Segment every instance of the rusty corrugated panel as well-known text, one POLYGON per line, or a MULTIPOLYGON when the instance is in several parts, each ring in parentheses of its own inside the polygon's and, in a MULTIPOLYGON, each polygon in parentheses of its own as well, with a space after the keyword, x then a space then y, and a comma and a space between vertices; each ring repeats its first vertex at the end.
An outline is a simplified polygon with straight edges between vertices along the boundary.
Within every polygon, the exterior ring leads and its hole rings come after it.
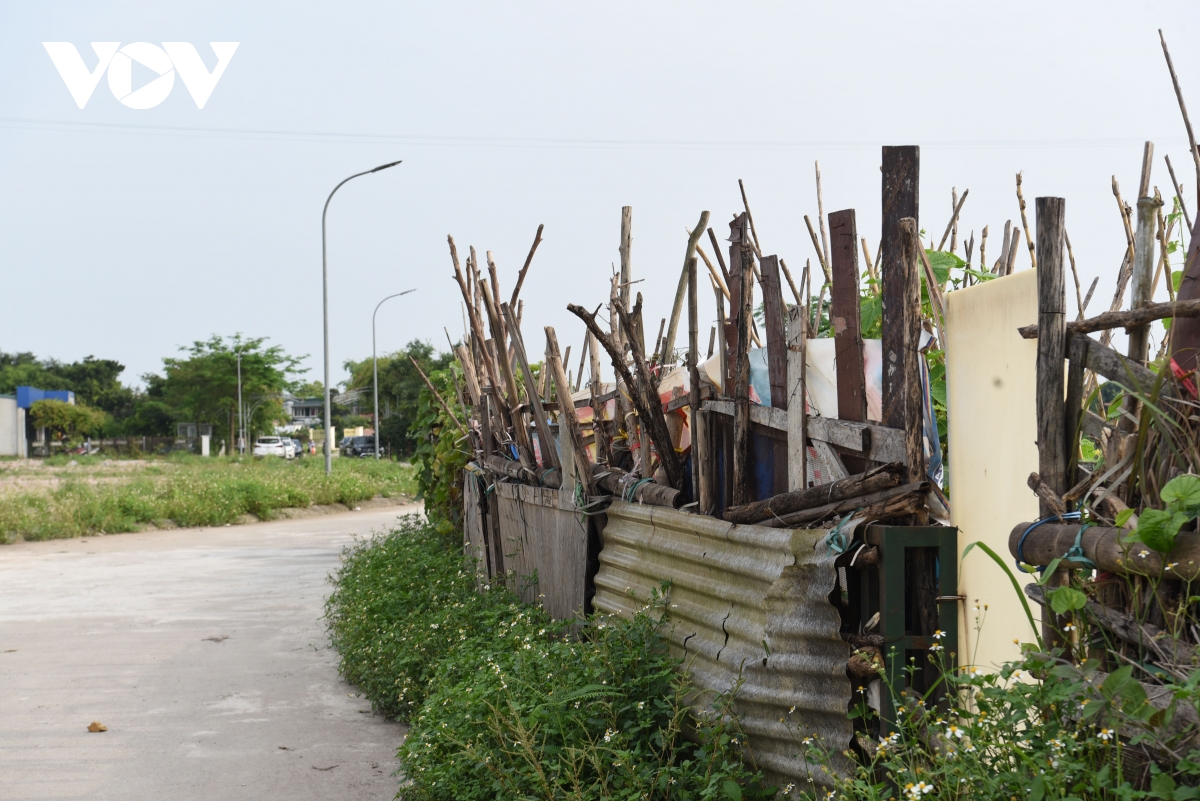
POLYGON ((684 658, 698 688, 724 693, 743 677, 734 705, 756 763, 776 782, 830 782, 819 766, 806 763, 800 740, 813 735, 834 755, 833 768, 844 773, 850 768, 842 753, 854 735, 847 714, 852 689, 845 668, 852 649, 839 637, 840 615, 827 601, 837 579, 832 554, 822 542, 825 530, 794 530, 734 525, 715 518, 616 501, 608 509, 596 586, 596 611, 630 617, 664 581, 670 581, 669 611, 673 624, 669 635, 673 651, 684 658))

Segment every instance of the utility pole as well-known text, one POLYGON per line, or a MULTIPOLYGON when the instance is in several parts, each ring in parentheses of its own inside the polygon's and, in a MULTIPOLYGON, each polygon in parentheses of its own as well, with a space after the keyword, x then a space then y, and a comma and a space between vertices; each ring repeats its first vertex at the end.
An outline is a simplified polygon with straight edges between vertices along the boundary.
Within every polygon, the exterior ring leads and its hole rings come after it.
POLYGON ((236 354, 237 358, 237 384, 238 406, 239 435, 237 446, 239 455, 244 455, 244 440, 245 436, 243 412, 242 391, 241 362, 241 353, 239 349, 236 354))

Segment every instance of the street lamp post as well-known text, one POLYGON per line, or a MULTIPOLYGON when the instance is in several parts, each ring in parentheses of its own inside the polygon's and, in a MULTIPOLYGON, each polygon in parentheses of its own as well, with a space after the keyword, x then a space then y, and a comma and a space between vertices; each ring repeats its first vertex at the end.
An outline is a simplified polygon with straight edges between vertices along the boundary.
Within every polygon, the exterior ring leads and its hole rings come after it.
POLYGON ((244 429, 241 368, 241 353, 239 349, 237 353, 237 384, 238 404, 239 440, 236 446, 239 452, 239 456, 244 455, 243 445, 245 433, 244 429))
POLYGON ((387 296, 378 303, 373 313, 372 322, 373 381, 374 401, 374 414, 373 423, 375 443, 375 460, 380 459, 379 433, 380 427, 378 395, 378 377, 376 343, 376 315, 380 307, 386 300, 408 294, 416 290, 411 289, 403 292, 387 296))
POLYGON ((330 361, 329 338, 326 228, 326 217, 329 204, 333 196, 340 187, 349 181, 360 176, 377 172, 398 165, 402 161, 397 161, 379 166, 373 169, 352 175, 336 185, 327 198, 322 215, 322 257, 324 357, 324 427, 325 431, 324 442, 325 471, 328 476, 332 472, 331 429, 330 361))

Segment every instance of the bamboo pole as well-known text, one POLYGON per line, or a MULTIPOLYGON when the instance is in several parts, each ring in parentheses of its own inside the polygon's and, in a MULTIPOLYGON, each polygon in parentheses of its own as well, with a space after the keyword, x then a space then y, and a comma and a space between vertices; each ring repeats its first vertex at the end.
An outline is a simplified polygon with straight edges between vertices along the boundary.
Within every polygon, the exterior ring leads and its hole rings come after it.
MULTIPOLYGON (((956 237, 957 223, 961 209, 969 193, 969 189, 966 189, 953 208, 951 218, 947 225, 943 235, 936 250, 940 252, 948 237, 950 237, 953 229, 956 237)), ((951 252, 955 249, 952 243, 951 252)))
POLYGON ((1192 222, 1187 210, 1183 191, 1181 186, 1177 180, 1170 161, 1169 155, 1165 155, 1164 158, 1166 162, 1171 180, 1175 191, 1175 196, 1180 200, 1180 206, 1188 231, 1192 231, 1192 222))
POLYGON ((827 284, 831 281, 831 273, 821 248, 816 231, 815 231, 809 218, 806 214, 804 218, 811 239, 827 284))
POLYGON ((559 347, 554 328, 547 325, 544 329, 547 341, 547 361, 552 379, 560 395, 559 406, 560 438, 565 432, 569 437, 576 466, 576 478, 588 496, 596 494, 592 477, 592 466, 571 397, 570 384, 564 372, 562 361, 559 354, 559 347))
MULTIPOLYGON (((1036 269, 1037 265, 1035 247, 1035 240, 1031 235, 1027 220, 1026 209, 1026 204, 1023 196, 1022 189, 1023 173, 1019 171, 1016 175, 1016 192, 1019 203, 1019 207, 1022 225, 1025 235, 1027 245, 1030 255, 1032 268, 1036 269)), ((1010 260, 1010 264, 1015 262, 1015 258, 1010 260)), ((1011 274, 1012 270, 1010 266, 1009 273, 1011 274)))
POLYGON ((714 253, 724 279, 719 282, 724 289, 728 298, 730 291, 728 285, 731 279, 730 274, 724 260, 720 245, 713 229, 710 226, 707 231, 710 241, 714 249, 714 253))
POLYGON ((697 246, 697 252, 705 263, 712 277, 714 283, 724 295, 727 300, 730 297, 729 290, 723 278, 709 259, 703 249, 697 246))
POLYGON ((525 261, 519 273, 509 304, 512 307, 516 307, 520 291, 537 248, 542 240, 542 235, 544 224, 539 224, 533 243, 525 261))
POLYGON ((701 212, 699 221, 693 232, 689 235, 682 272, 679 280, 664 344, 662 356, 662 363, 666 363, 668 356, 673 353, 678 324, 687 290, 690 265, 695 255, 699 238, 707 227, 710 213, 706 210, 701 212))
POLYGON ((823 197, 819 162, 814 161, 817 200, 818 204, 818 219, 822 245, 823 265, 827 265, 826 278, 827 283, 832 283, 831 265, 827 234, 826 217, 823 208, 823 197))
POLYGON ((541 401, 541 394, 536 385, 528 359, 522 336, 511 307, 505 302, 501 307, 501 313, 509 323, 515 358, 523 373, 531 412, 538 432, 543 464, 562 470, 562 466, 553 435, 549 426, 549 421, 541 401))
POLYGON ((693 484, 691 497, 699 503, 699 509, 704 514, 711 506, 711 499, 706 491, 710 466, 705 428, 700 408, 700 386, 698 333, 699 327, 697 258, 693 257, 689 265, 688 284, 688 349, 690 428, 693 484))

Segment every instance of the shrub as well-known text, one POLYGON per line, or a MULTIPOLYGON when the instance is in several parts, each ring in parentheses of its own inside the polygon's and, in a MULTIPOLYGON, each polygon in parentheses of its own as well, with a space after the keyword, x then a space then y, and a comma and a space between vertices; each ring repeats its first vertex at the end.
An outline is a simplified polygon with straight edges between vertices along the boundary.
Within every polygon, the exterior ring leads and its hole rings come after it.
POLYGON ((400 796, 413 800, 506 798, 641 799, 726 799, 771 797, 742 757, 743 736, 730 712, 728 696, 716 699, 712 713, 692 720, 684 700, 694 691, 667 648, 661 632, 669 623, 660 604, 647 607, 633 621, 593 618, 585 624, 552 624, 539 608, 522 604, 503 587, 486 587, 476 593, 474 575, 457 551, 457 541, 410 517, 391 533, 349 549, 326 609, 332 641, 341 654, 341 670, 380 710, 409 721, 411 729, 399 752, 407 777, 400 796), (698 744, 682 737, 685 725, 693 726, 698 744))

